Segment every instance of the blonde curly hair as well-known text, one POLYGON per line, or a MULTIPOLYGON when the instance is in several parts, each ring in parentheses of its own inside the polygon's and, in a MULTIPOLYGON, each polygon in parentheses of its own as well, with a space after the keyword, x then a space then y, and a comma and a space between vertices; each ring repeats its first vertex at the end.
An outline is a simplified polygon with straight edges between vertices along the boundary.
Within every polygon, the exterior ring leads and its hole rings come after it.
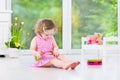
POLYGON ((36 23, 34 27, 35 33, 40 35, 40 34, 44 32, 44 30, 48 30, 55 29, 55 33, 57 29, 57 28, 53 21, 50 19, 39 19, 36 23))

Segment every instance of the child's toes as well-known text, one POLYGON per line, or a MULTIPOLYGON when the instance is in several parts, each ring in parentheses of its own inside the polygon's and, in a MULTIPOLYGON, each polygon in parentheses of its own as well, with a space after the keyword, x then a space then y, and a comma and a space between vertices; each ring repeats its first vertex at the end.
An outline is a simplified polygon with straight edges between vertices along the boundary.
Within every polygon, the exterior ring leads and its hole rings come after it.
POLYGON ((78 61, 74 63, 71 68, 73 70, 81 63, 78 61))
POLYGON ((74 68, 75 70, 76 64, 76 62, 74 62, 71 66, 72 71, 74 68))
POLYGON ((67 63, 69 64, 65 65, 64 69, 67 70, 75 63, 67 63))
POLYGON ((80 63, 80 61, 77 61, 76 64, 79 65, 80 63))

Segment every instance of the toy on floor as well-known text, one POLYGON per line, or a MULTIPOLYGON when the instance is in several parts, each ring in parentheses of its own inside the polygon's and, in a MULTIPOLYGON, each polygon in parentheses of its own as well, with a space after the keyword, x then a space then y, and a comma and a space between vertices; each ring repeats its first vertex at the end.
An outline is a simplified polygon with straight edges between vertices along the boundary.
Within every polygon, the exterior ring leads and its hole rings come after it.
POLYGON ((102 59, 88 59, 87 62, 88 65, 102 65, 102 59))

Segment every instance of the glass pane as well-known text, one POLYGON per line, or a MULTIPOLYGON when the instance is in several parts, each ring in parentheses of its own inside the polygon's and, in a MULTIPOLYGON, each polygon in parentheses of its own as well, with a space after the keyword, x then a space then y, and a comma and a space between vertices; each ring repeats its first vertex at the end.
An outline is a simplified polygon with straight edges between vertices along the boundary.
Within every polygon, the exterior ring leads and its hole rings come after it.
POLYGON ((39 18, 52 18, 50 19, 54 20, 55 23, 58 28, 58 31, 55 36, 56 40, 56 41, 58 44, 59 48, 62 48, 62 26, 61 28, 62 22, 62 0, 31 0, 33 1, 27 0, 12 0, 12 3, 13 7, 12 5, 13 13, 13 19, 16 15, 21 21, 24 21, 24 26, 22 28, 21 40, 21 44, 25 45, 24 46, 23 49, 28 49, 30 45, 30 42, 33 37, 34 35, 35 37, 35 34, 33 30, 34 25, 39 18))
POLYGON ((105 36, 117 36, 117 0, 72 0, 72 48, 79 49, 81 48, 81 37, 86 37, 88 35, 94 34, 95 32, 100 33, 102 33, 104 37, 105 36))

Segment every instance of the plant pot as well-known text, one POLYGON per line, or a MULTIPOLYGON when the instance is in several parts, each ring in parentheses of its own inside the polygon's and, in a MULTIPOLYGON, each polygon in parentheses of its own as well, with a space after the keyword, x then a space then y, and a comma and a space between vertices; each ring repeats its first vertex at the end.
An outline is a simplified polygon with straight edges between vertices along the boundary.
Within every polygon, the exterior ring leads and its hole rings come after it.
POLYGON ((11 58, 18 58, 19 52, 20 51, 16 48, 8 48, 9 56, 11 58))

